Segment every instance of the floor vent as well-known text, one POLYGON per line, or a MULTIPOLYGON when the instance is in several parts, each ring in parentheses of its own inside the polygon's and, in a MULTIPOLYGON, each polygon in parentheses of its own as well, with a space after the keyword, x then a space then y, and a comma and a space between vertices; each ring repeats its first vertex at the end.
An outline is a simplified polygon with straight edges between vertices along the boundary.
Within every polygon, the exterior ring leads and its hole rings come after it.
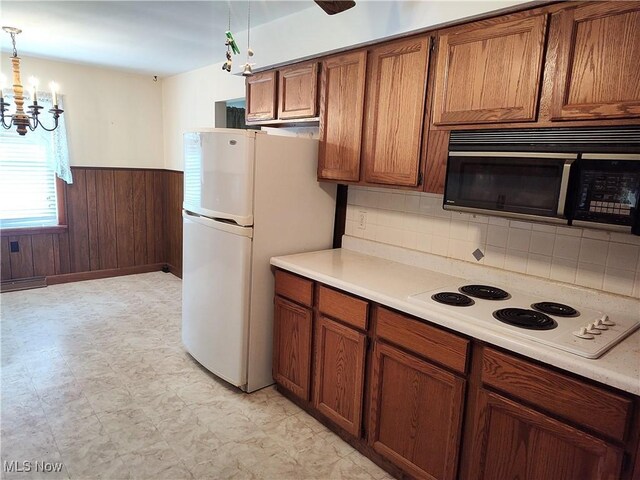
POLYGON ((38 288, 42 288, 47 286, 46 277, 33 277, 24 279, 4 281, 0 283, 0 293, 23 290, 38 288))

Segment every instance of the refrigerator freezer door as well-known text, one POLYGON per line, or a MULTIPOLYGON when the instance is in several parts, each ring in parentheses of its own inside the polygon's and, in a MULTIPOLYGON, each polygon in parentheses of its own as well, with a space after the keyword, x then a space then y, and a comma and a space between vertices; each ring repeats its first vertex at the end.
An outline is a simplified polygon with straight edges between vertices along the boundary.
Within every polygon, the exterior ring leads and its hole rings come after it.
POLYGON ((255 133, 241 130, 221 129, 216 131, 204 132, 189 132, 184 134, 184 209, 207 217, 231 220, 242 226, 253 225, 253 197, 254 151, 255 133))
POLYGON ((238 387, 246 388, 247 378, 247 351, 250 296, 250 275, 252 248, 251 228, 241 227, 183 213, 184 252, 183 265, 183 308, 182 339, 187 351, 201 364, 216 375, 238 387))

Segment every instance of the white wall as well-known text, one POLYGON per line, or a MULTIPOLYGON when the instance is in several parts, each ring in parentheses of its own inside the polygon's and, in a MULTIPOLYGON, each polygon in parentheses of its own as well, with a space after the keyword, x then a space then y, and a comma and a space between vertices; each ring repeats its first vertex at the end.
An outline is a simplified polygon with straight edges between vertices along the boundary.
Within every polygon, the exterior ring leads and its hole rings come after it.
MULTIPOLYGON (((337 49, 504 8, 525 2, 518 0, 496 1, 366 1, 360 0, 353 9, 331 17, 314 5, 307 9, 251 29, 251 45, 256 54, 251 60, 259 68, 337 49)), ((207 67, 163 79, 164 137, 165 168, 182 171, 182 132, 199 127, 212 127, 214 123, 214 102, 244 97, 244 78, 221 71, 225 49, 222 37, 219 45, 212 45, 212 57, 218 58, 221 62, 207 67)), ((234 57, 234 72, 239 72, 246 59, 246 32, 234 32, 242 54, 234 57)))
POLYGON ((353 186, 349 190, 347 211, 346 234, 374 241, 493 267, 624 295, 640 298, 640 237, 625 233, 538 224, 490 216, 474 215, 442 210, 442 195, 353 186), (478 262, 471 253, 480 248, 485 256, 478 262), (360 227, 359 219, 363 213, 366 217, 364 228, 360 227))
MULTIPOLYGON (((29 76, 33 75, 39 79, 42 90, 47 90, 49 82, 54 80, 58 83, 65 102, 64 111, 72 166, 123 167, 164 168, 162 146, 162 82, 153 82, 152 77, 115 70, 28 57, 22 57, 21 65, 22 83, 27 86, 29 76)), ((2 71, 10 79, 10 58, 4 53, 1 58, 2 71)), ((47 113, 42 121, 47 125, 47 113)))
POLYGON ((230 99, 245 97, 244 77, 232 75, 221 69, 222 62, 182 74, 166 78, 162 82, 164 167, 168 169, 182 171, 183 167, 182 150, 182 134, 187 131, 202 127, 213 128, 214 122, 215 102, 230 99))

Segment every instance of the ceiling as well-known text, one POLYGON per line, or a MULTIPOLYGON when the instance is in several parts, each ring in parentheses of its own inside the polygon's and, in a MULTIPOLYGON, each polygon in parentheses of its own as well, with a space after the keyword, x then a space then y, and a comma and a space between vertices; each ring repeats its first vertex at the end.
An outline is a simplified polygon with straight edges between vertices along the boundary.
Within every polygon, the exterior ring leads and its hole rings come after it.
MULTIPOLYGON (((19 28, 24 31, 17 37, 17 48, 20 55, 91 64, 163 76, 187 71, 224 60, 224 33, 228 28, 229 8, 231 8, 231 32, 246 31, 248 2, 244 0, 219 1, 43 1, 4 0, 0 1, 2 24, 19 28)), ((251 0, 251 27, 309 8, 317 8, 311 0, 251 0)), ((0 31, 2 51, 10 52, 10 36, 0 31)))

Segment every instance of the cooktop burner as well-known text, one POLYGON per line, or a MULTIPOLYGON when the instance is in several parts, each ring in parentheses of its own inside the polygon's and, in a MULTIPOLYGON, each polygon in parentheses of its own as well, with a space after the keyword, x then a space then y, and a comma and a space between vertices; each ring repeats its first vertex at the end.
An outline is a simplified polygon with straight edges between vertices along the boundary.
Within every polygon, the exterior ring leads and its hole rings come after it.
POLYGON ((545 314, 537 311, 519 308, 505 308, 493 312, 493 317, 502 322, 511 325, 531 330, 550 330, 555 328, 558 326, 557 322, 545 314))
POLYGON ((446 283, 441 283, 439 288, 409 295, 408 300, 412 303, 423 306, 425 318, 433 316, 437 324, 439 318, 445 326, 447 321, 460 322, 460 331, 472 335, 480 329, 487 332, 487 341, 492 342, 491 337, 517 338, 530 342, 535 342, 587 358, 598 358, 612 347, 640 328, 640 320, 631 313, 614 312, 610 315, 579 303, 579 297, 572 296, 570 292, 554 296, 550 291, 548 297, 537 296, 517 289, 515 285, 508 286, 508 292, 493 286, 482 285, 482 280, 456 279, 446 283), (497 293, 501 301, 473 298, 476 293, 480 295, 497 293), (441 303, 441 298, 465 302, 464 308, 441 303))
POLYGON ((440 303, 453 306, 460 306, 464 307, 473 305, 475 303, 472 299, 465 295, 459 293, 453 292, 441 292, 435 294, 431 296, 432 299, 440 303))
POLYGON ((552 302, 540 302, 530 305, 533 309, 547 314, 564 317, 576 317, 580 315, 580 314, 577 310, 570 306, 558 303, 552 302))
POLYGON ((459 291, 473 297, 489 300, 503 300, 509 298, 509 294, 505 291, 499 288, 485 285, 466 285, 459 288, 459 291))

